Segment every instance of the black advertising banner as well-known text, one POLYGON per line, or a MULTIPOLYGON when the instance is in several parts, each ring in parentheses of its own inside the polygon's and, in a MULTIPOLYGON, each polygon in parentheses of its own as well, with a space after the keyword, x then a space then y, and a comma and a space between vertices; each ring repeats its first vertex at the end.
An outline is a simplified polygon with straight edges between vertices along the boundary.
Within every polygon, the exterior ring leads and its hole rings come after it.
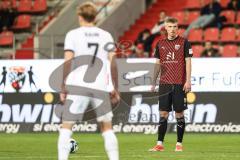
MULTIPOLYGON (((203 93, 197 92, 199 93, 189 93, 187 97, 188 104, 188 108, 185 112, 185 119, 187 123, 186 128, 186 132, 200 132, 207 133, 205 132, 226 133, 240 133, 240 119, 238 114, 240 111, 240 104, 239 93, 237 92, 232 93, 228 92, 219 92, 203 93)), ((147 134, 151 133, 152 134, 157 133, 157 125, 159 121, 158 101, 156 95, 149 93, 132 93, 126 93, 121 96, 122 100, 121 107, 117 108, 116 114, 114 118, 114 122, 122 125, 122 129, 118 132, 139 132, 147 134)), ((168 131, 172 132, 176 131, 175 119, 173 111, 172 113, 171 111, 168 121, 170 123, 168 131)))
MULTIPOLYGON (((0 132, 8 133, 31 132, 56 132, 59 128, 60 118, 55 113, 55 109, 58 105, 59 99, 58 94, 54 93, 8 93, 4 94, 0 94, 0 132)), ((185 111, 185 118, 187 123, 186 128, 186 132, 191 132, 204 133, 208 132, 213 133, 240 133, 240 119, 238 114, 240 113, 240 105, 239 92, 214 92, 208 93, 206 92, 188 93, 188 110, 185 111)), ((121 101, 119 105, 114 108, 113 129, 114 127, 115 132, 130 133, 138 133, 153 134, 157 132, 157 125, 159 120, 158 101, 158 96, 156 93, 142 92, 126 92, 121 94, 121 101)), ((95 119, 91 121, 85 121, 74 125, 73 130, 76 132, 99 132, 95 119)), ((174 113, 171 113, 169 117, 169 124, 168 132, 175 132, 175 122, 174 113)))

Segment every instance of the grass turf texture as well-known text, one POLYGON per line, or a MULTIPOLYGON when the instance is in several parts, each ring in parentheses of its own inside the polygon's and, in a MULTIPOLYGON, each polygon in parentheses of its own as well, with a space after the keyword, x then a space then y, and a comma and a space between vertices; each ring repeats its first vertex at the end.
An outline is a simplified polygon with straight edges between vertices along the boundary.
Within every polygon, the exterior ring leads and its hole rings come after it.
MULTIPOLYGON (((152 147, 155 143, 156 135, 130 134, 116 134, 119 140, 120 150, 120 156, 121 160, 240 160, 240 136, 236 134, 232 135, 228 134, 186 134, 184 142, 184 152, 180 153, 175 153, 174 150, 176 138, 176 134, 167 134, 165 141, 165 152, 148 152, 148 149, 152 147)), ((0 134, 0 160, 31 160, 29 159, 38 160, 50 160, 57 159, 57 134, 0 134)), ((107 158, 103 146, 103 141, 100 134, 79 134, 75 133, 73 137, 79 144, 79 150, 70 156, 70 160, 106 160, 107 158)))

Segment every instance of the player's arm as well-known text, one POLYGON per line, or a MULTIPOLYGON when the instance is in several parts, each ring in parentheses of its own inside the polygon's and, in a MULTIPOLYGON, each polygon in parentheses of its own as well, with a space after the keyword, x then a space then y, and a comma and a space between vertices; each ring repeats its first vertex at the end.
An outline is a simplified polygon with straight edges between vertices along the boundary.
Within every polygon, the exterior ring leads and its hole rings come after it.
POLYGON ((110 63, 111 71, 111 75, 115 91, 116 90, 118 90, 118 71, 116 61, 116 53, 114 52, 110 52, 109 54, 109 58, 108 56, 110 63))
POLYGON ((74 56, 74 53, 72 51, 68 50, 67 49, 64 53, 64 63, 63 74, 62 89, 61 93, 60 94, 60 99, 63 103, 65 101, 67 92, 66 87, 66 81, 67 77, 70 73, 71 72, 71 68, 72 60, 74 56))
POLYGON ((154 72, 152 84, 151 91, 154 91, 156 86, 156 82, 158 77, 160 73, 160 60, 159 47, 159 43, 157 43, 155 49, 154 57, 156 58, 154 69, 154 72))
POLYGON ((108 56, 110 63, 111 75, 114 88, 115 89, 111 92, 110 96, 111 100, 111 103, 115 105, 116 104, 120 101, 120 96, 118 90, 118 72, 116 60, 116 53, 114 52, 110 52, 109 54, 109 58, 108 56))
POLYGON ((156 86, 156 82, 160 72, 160 60, 158 59, 157 58, 155 63, 154 70, 154 74, 153 81, 152 85, 155 86, 156 86))
POLYGON ((184 91, 187 92, 191 91, 191 71, 192 67, 191 62, 191 58, 193 54, 192 47, 191 49, 191 45, 186 39, 184 46, 185 61, 186 67, 186 81, 183 88, 184 91))
POLYGON ((191 72, 192 68, 191 63, 191 58, 187 58, 185 59, 186 63, 186 80, 187 82, 191 82, 191 72))
POLYGON ((60 94, 60 99, 63 103, 65 101, 67 92, 66 87, 66 80, 68 75, 70 74, 71 70, 71 66, 72 60, 74 57, 74 47, 73 43, 74 44, 72 40, 73 40, 71 32, 70 32, 68 33, 67 33, 64 44, 64 63, 63 74, 62 87, 61 85, 62 89, 62 90, 60 94))

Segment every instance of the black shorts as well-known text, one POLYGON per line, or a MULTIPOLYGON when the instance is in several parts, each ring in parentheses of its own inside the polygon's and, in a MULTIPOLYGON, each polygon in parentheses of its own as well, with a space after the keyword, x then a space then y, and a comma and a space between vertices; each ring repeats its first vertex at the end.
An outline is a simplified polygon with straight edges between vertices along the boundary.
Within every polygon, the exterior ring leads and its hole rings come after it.
POLYGON ((159 110, 161 111, 165 111, 169 112, 173 110, 176 111, 177 112, 181 112, 187 109, 186 94, 184 90, 183 92, 183 85, 175 84, 160 84, 159 87, 159 110), (173 109, 172 108, 173 106, 173 109))

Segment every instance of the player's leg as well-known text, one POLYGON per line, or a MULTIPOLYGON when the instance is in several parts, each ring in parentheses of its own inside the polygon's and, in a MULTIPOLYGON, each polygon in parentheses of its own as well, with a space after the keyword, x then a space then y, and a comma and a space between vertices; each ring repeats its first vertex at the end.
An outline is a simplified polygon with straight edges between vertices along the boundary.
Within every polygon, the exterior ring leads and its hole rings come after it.
POLYGON ((158 138, 157 145, 163 145, 163 143, 167 129, 168 120, 169 112, 167 111, 160 111, 160 119, 158 129, 158 138))
POLYGON ((108 156, 109 160, 119 160, 119 156, 118 141, 116 136, 113 130, 112 129, 112 122, 110 121, 103 121, 105 122, 100 122, 100 126, 102 134, 104 140, 104 144, 105 150, 108 156))
POLYGON ((177 123, 177 142, 175 151, 182 151, 183 149, 182 144, 185 128, 185 123, 184 110, 187 109, 186 100, 186 95, 184 91, 183 90, 183 85, 176 85, 174 86, 173 99, 173 106, 175 113, 175 115, 177 123))
POLYGON ((67 122, 67 121, 62 123, 61 128, 59 131, 58 146, 58 160, 68 160, 69 155, 70 151, 70 142, 69 144, 72 134, 72 127, 74 124, 74 122, 67 122))
POLYGON ((158 135, 157 144, 151 149, 148 151, 164 151, 163 143, 164 141, 165 136, 167 129, 168 121, 169 111, 171 111, 172 98, 172 94, 171 92, 172 88, 171 85, 160 85, 159 88, 159 102, 160 118, 158 128, 158 135))
POLYGON ((102 136, 104 140, 104 144, 105 150, 108 156, 109 160, 119 160, 119 156, 118 141, 116 136, 112 128, 112 118, 113 116, 111 104, 108 93, 107 95, 102 95, 104 98, 105 99, 101 102, 100 100, 93 98, 92 101, 93 106, 96 106, 96 110, 97 120, 98 121, 100 125, 100 129, 102 133, 102 136))
POLYGON ((72 127, 75 123, 77 121, 81 121, 82 118, 85 111, 86 110, 89 103, 90 102, 89 97, 73 95, 67 95, 66 101, 64 105, 65 110, 64 111, 62 115, 62 118, 63 122, 59 131, 58 148, 58 160, 68 160, 69 155, 70 151, 70 141, 72 134, 72 127))
POLYGON ((176 116, 175 114, 177 122, 177 141, 175 151, 182 151, 183 149, 182 144, 185 128, 185 124, 184 111, 180 112, 175 112, 176 116))

